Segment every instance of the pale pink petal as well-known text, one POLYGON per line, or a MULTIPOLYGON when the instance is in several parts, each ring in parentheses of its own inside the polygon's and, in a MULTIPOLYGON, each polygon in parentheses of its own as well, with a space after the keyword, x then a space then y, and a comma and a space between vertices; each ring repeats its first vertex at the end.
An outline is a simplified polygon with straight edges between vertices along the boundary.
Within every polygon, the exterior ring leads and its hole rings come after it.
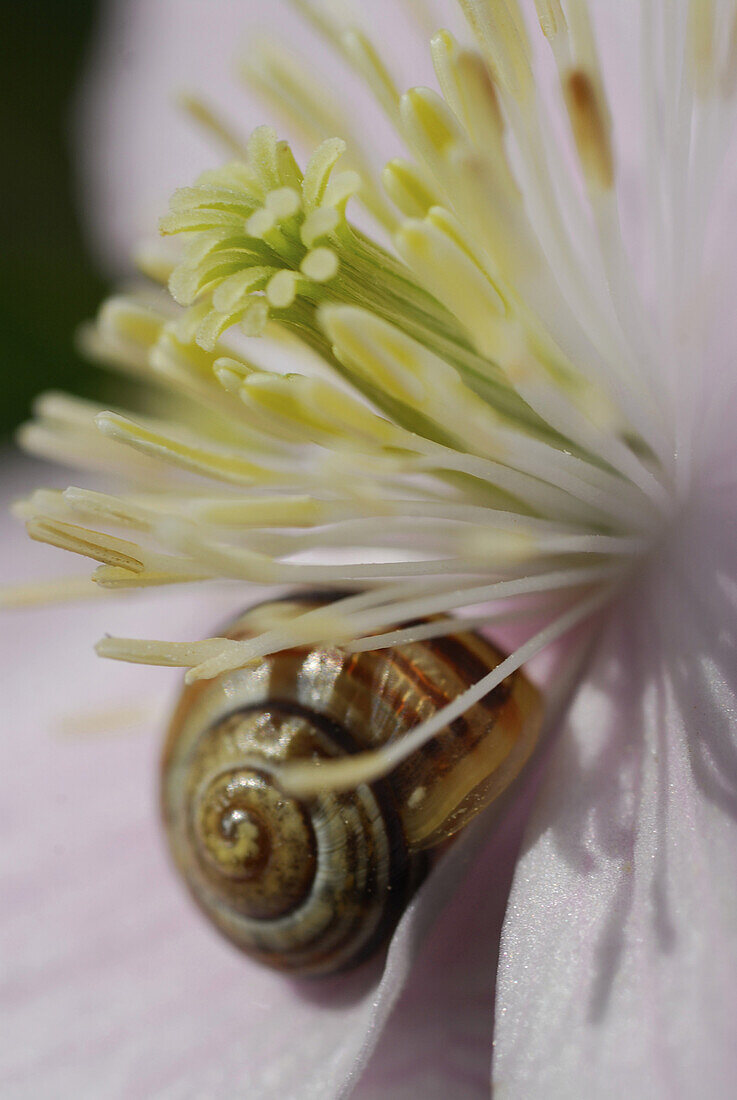
POLYGON ((451 898, 420 952, 400 998, 386 1026, 366 1072, 353 1095, 353 1100, 374 1100, 389 1096, 396 1100, 478 1100, 489 1095, 488 1066, 493 1027, 494 989, 500 933, 517 851, 535 788, 534 776, 529 776, 523 792, 518 792, 500 823, 488 817, 479 823, 452 871, 454 879, 463 875, 462 883, 444 882, 441 890, 451 898))
MULTIPOLYGON (((177 671, 121 665, 94 658, 91 644, 105 631, 154 635, 197 637, 253 597, 253 590, 189 590, 4 615, 0 659, 5 734, 0 742, 0 770, 4 776, 0 836, 0 1093, 15 1097, 167 1097, 232 1096, 322 1098, 347 1095, 369 1060, 430 928, 466 874, 485 837, 483 828, 463 841, 430 879, 396 932, 385 966, 381 958, 352 975, 313 983, 295 983, 254 965, 223 943, 193 908, 167 861, 156 805, 157 761, 161 732, 181 675, 177 671)), ((433 1041, 434 1066, 460 1067, 478 1084, 490 1045, 493 972, 502 910, 511 872, 511 856, 495 858, 506 842, 502 836, 476 868, 468 892, 456 901, 413 972, 410 998, 399 1006, 397 1029, 420 1055, 433 1041), (432 998, 434 1011, 430 1019, 421 1010, 432 998)), ((81 571, 72 559, 28 542, 22 530, 2 514, 3 582, 50 574, 51 568, 81 571)), ((66 474, 26 462, 5 468, 2 505, 39 483, 62 483, 66 474)))
POLYGON ((626 601, 616 608, 559 742, 527 835, 513 886, 503 936, 498 989, 494 1081, 499 1097, 554 1100, 581 1097, 669 1100, 702 1096, 715 1100, 734 1096, 737 1068, 734 1022, 737 1016, 737 526, 734 494, 701 491, 626 601))

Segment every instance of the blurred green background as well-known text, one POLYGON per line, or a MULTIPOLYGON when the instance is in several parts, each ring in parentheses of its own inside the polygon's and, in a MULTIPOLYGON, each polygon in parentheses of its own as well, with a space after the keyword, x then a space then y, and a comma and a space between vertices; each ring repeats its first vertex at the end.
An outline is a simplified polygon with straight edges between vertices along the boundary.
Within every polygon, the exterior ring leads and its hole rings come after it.
POLYGON ((0 121, 4 159, 1 206, 3 227, 0 255, 0 367, 2 382, 0 409, 0 439, 7 440, 16 426, 28 416, 33 396, 47 387, 62 388, 78 393, 101 392, 95 369, 76 354, 73 335, 80 322, 94 313, 107 286, 87 253, 80 228, 83 216, 73 174, 72 119, 73 97, 95 30, 99 5, 97 0, 4 0, 0 6, 2 33, 0 37, 0 121))

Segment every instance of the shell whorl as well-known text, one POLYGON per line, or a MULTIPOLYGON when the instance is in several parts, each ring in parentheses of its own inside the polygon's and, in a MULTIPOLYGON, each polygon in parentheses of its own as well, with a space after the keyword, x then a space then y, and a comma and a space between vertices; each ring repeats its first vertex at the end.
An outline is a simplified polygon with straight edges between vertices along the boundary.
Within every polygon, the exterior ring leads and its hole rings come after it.
POLYGON ((224 715, 199 734, 184 727, 166 764, 163 794, 167 829, 176 861, 199 905, 226 936, 263 962, 283 970, 315 974, 340 969, 366 954, 398 913, 385 911, 387 897, 393 910, 401 905, 410 883, 410 868, 397 809, 385 784, 378 790, 364 786, 347 794, 326 793, 301 804, 281 793, 269 774, 269 766, 295 756, 334 756, 351 741, 337 725, 291 702, 252 703, 224 715))
MULTIPOLYGON (((535 741, 540 710, 537 692, 520 673, 513 676, 382 781, 344 793, 325 792, 302 803, 283 793, 274 779, 274 768, 291 759, 318 759, 369 749, 398 737, 429 716, 503 658, 483 637, 469 633, 386 650, 349 655, 337 647, 315 646, 284 651, 235 672, 185 688, 171 724, 162 762, 162 805, 166 830, 175 863, 199 906, 228 938, 263 963, 297 974, 323 974, 356 964, 386 938, 427 867, 427 851, 448 839, 510 782, 521 768, 535 741)), ((246 611, 228 630, 230 637, 247 637, 270 607, 280 615, 296 614, 315 602, 307 596, 246 611)))

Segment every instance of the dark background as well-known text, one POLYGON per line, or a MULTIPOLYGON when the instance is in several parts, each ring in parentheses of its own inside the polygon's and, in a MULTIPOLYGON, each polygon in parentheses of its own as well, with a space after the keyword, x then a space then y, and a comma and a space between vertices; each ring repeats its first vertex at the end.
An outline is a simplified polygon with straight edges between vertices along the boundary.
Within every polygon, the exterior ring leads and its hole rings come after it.
POLYGON ((107 286, 87 253, 80 226, 84 216, 73 170, 72 111, 77 82, 95 32, 99 3, 95 0, 0 0, 0 133, 3 155, 0 190, 1 227, 0 266, 0 442, 7 441, 16 425, 28 417, 33 396, 45 388, 62 388, 79 394, 100 392, 96 371, 74 351, 74 332, 81 321, 94 314, 107 286))

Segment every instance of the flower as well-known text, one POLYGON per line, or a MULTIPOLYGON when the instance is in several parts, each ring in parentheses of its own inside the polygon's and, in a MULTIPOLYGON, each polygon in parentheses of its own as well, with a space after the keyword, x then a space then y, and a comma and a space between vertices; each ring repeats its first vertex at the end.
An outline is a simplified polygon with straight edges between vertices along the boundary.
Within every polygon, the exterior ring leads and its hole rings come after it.
MULTIPOLYGON (((290 68, 272 51, 252 65, 252 77, 323 139, 305 163, 269 127, 255 130, 242 154, 175 194, 161 231, 184 240, 180 253, 148 252, 140 261, 153 280, 166 281, 178 308, 149 291, 108 302, 87 340, 103 358, 169 388, 178 401, 158 420, 94 410, 70 398, 46 397, 24 442, 44 454, 121 473, 142 487, 114 494, 79 488, 34 494, 21 508, 33 537, 96 559, 95 583, 113 589, 227 579, 263 584, 367 585, 366 590, 248 640, 165 641, 105 638, 97 652, 118 659, 189 667, 188 679, 208 678, 296 642, 337 641, 354 650, 398 643, 410 635, 397 624, 419 614, 475 607, 479 626, 508 617, 539 624, 503 665, 396 745, 340 765, 285 767, 281 782, 293 790, 352 785, 384 774, 517 667, 583 622, 599 632, 596 648, 554 754, 515 877, 502 944, 495 1055, 495 1081, 515 1095, 693 1095, 697 1087, 725 1096, 733 1069, 727 1028, 734 977, 734 747, 735 455, 728 315, 719 316, 719 242, 712 239, 717 173, 733 120, 737 25, 731 5, 694 0, 665 11, 632 2, 627 13, 640 36, 644 70, 638 88, 644 157, 636 174, 619 138, 616 82, 598 56, 603 41, 583 0, 538 0, 539 34, 514 0, 460 0, 476 45, 437 33, 431 51, 443 97, 422 88, 400 94, 370 38, 295 2, 366 81, 408 145, 411 159, 393 159, 381 173, 386 199, 358 140, 335 138, 331 105, 305 82, 290 88, 290 68), (268 368, 251 336, 270 333, 301 357, 298 375, 268 368), (391 234, 393 249, 358 228, 345 208, 353 197, 391 234), (543 38, 551 48, 557 85, 544 81, 543 38)), ((197 101, 192 109, 234 147, 238 140, 197 101)), ((452 631, 453 620, 443 617, 432 629, 452 631)))

